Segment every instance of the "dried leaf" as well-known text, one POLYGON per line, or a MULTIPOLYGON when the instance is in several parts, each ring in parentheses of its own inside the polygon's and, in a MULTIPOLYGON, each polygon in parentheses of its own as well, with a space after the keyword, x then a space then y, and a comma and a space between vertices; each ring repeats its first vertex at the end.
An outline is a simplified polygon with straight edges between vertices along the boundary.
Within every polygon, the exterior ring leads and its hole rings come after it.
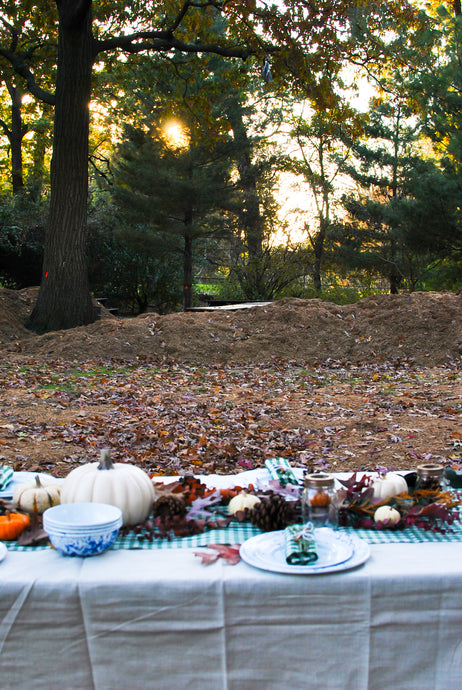
POLYGON ((207 552, 195 552, 195 555, 201 558, 204 565, 210 565, 216 562, 221 557, 228 565, 236 565, 240 560, 240 554, 239 545, 231 545, 231 546, 219 544, 211 544, 206 547, 213 550, 217 553, 211 554, 207 552))

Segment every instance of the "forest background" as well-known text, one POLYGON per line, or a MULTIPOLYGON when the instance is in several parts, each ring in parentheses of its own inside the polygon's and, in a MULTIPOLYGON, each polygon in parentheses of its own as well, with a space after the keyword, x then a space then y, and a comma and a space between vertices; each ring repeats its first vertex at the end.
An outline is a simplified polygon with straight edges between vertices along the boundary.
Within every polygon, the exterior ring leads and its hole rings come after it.
MULTIPOLYGON (((99 51, 93 61, 89 127, 87 216, 85 220, 85 246, 90 291, 121 314, 132 315, 149 310, 164 313, 196 306, 204 294, 219 301, 271 300, 282 297, 323 297, 343 304, 377 292, 458 289, 461 279, 461 112, 461 54, 462 20, 458 1, 399 4, 353 2, 341 3, 167 2, 162 14, 154 2, 128 8, 116 2, 79 3, 93 8, 92 30, 101 44, 113 41, 116 51, 99 51), (182 46, 166 49, 151 43, 124 46, 113 37, 143 32, 154 17, 164 27, 169 20, 182 28, 182 46), (184 50, 185 42, 212 45, 210 52, 184 50), (237 57, 222 48, 232 40, 237 57), (245 38, 242 25, 253 29, 245 38)), ((23 288, 49 280, 50 267, 42 268, 45 233, 54 202, 50 176, 59 56, 58 36, 66 3, 52 3, 45 13, 32 2, 5 3, 1 14, 0 35, 0 282, 6 288, 23 288)), ((58 170, 64 186, 64 199, 53 206, 69 204, 77 164, 69 135, 67 169, 58 170)))

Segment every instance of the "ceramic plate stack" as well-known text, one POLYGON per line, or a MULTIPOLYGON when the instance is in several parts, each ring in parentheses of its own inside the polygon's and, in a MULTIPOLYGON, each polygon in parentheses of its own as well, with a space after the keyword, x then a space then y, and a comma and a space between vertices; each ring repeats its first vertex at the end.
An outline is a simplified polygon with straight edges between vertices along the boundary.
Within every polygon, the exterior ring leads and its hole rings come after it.
POLYGON ((318 560, 306 565, 290 565, 286 562, 284 530, 264 533, 251 538, 241 545, 240 554, 243 561, 252 566, 268 571, 291 574, 323 574, 351 569, 363 564, 370 557, 370 547, 366 542, 355 535, 323 527, 315 530, 315 538, 318 556, 318 560))
POLYGON ((53 546, 63 554, 73 556, 90 556, 98 554, 109 548, 115 540, 122 522, 122 511, 114 506, 101 503, 70 503, 57 505, 46 510, 43 515, 43 526, 53 546))

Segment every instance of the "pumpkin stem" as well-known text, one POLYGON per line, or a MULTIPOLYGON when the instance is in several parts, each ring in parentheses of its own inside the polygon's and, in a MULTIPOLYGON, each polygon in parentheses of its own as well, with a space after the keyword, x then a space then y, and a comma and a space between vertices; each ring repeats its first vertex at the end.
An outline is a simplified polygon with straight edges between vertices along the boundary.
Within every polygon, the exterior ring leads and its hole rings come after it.
POLYGON ((111 451, 108 449, 102 449, 101 452, 100 457, 100 461, 98 466, 98 470, 108 470, 113 468, 113 465, 110 457, 111 451))
POLYGON ((42 486, 39 475, 37 475, 35 476, 36 488, 42 488, 42 486))

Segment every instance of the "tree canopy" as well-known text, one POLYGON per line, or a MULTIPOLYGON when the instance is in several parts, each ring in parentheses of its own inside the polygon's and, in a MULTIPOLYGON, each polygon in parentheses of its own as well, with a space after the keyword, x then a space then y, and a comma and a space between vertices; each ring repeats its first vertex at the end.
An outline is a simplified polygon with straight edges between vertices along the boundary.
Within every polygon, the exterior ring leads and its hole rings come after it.
MULTIPOLYGON (((11 148, 12 187, 15 194, 44 167, 44 146, 47 117, 54 117, 49 206, 40 292, 29 325, 40 332, 90 323, 96 316, 87 275, 87 220, 89 160, 92 175, 107 176, 109 161, 103 140, 92 133, 89 103, 99 96, 101 111, 120 129, 124 115, 134 127, 145 127, 137 98, 145 98, 150 89, 130 93, 129 74, 139 66, 137 80, 152 81, 156 95, 155 111, 173 114, 186 107, 210 138, 226 136, 230 126, 236 146, 240 138, 241 154, 228 154, 228 165, 234 160, 237 179, 227 172, 241 201, 239 263, 247 272, 244 283, 254 292, 265 259, 262 242, 273 209, 269 195, 264 201, 260 173, 271 168, 257 165, 251 136, 240 128, 239 112, 256 94, 251 84, 258 80, 262 88, 275 97, 308 102, 314 113, 306 132, 322 123, 349 130, 355 140, 362 136, 359 120, 345 103, 345 65, 355 66, 372 79, 384 95, 397 93, 426 125, 438 156, 431 174, 443 174, 452 209, 448 243, 434 242, 452 250, 459 244, 458 202, 460 150, 458 116, 460 2, 447 2, 442 9, 431 3, 426 14, 415 2, 349 0, 345 2, 293 0, 270 4, 256 0, 183 0, 132 2, 96 0, 56 0, 45 9, 35 2, 4 2, 0 14, 0 74, 11 102, 11 116, 1 117, 6 110, 0 106, 1 125, 11 148), (21 167, 22 144, 26 131, 34 132, 34 154, 28 159, 25 179, 21 167), (220 79, 233 85, 219 119, 213 106, 221 99, 220 79), (195 88, 185 80, 181 56, 192 66, 195 88), (221 58, 221 68, 215 71, 206 55, 221 58), (35 98, 27 105, 22 95, 27 91, 35 98), (249 279, 251 265, 256 269, 253 288, 249 279), (210 134, 217 123, 223 130, 210 134)), ((166 187, 161 165, 167 161, 159 149, 153 168, 153 198, 166 187)), ((327 177, 323 188, 315 170, 305 169, 316 190, 328 190, 327 177)), ((413 197, 416 205, 420 197, 415 183, 413 197)), ((320 213, 319 221, 326 223, 326 209, 320 213)), ((324 225, 316 237, 324 238, 324 225)))

